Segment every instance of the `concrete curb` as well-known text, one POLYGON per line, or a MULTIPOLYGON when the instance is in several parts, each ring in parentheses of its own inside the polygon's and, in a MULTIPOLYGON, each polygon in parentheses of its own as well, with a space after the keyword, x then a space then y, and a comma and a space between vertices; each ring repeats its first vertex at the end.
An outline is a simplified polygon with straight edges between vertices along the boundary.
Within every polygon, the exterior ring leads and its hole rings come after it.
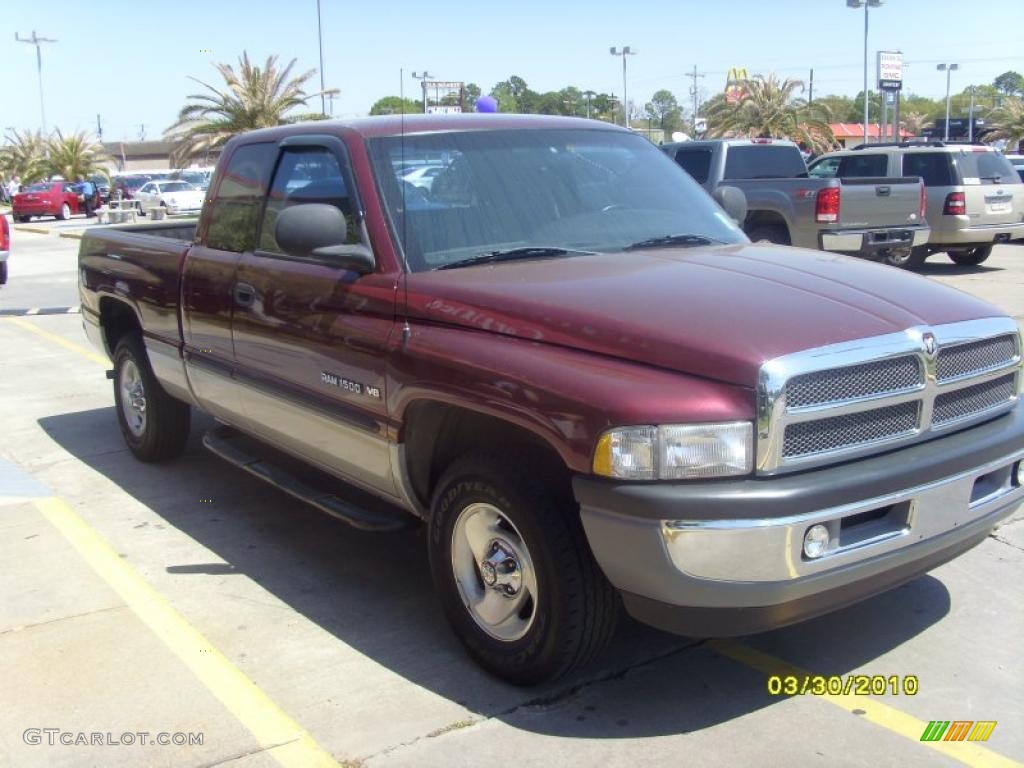
POLYGON ((41 228, 22 225, 14 225, 13 229, 17 231, 29 232, 39 234, 49 234, 51 230, 41 228))
POLYGON ((81 240, 83 236, 82 233, 64 232, 60 232, 58 237, 65 238, 81 240))

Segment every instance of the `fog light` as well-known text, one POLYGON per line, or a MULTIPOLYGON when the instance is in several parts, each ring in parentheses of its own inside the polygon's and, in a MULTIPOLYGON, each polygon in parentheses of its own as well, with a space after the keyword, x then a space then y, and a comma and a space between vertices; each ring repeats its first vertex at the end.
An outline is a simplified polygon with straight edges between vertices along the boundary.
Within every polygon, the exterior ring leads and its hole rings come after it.
POLYGON ((806 557, 810 559, 815 559, 821 557, 826 551, 829 542, 830 536, 828 528, 825 525, 817 524, 810 527, 807 531, 804 538, 803 550, 806 557))

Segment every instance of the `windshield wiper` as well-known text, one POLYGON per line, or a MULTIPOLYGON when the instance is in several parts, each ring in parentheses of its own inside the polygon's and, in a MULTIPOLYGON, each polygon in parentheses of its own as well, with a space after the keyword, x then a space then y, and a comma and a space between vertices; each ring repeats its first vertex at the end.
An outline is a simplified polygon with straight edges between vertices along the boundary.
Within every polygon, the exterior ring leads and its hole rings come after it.
POLYGON ((451 269, 480 264, 534 258, 553 257, 567 255, 595 255, 593 251, 581 250, 550 246, 526 246, 510 249, 490 251, 473 257, 438 266, 435 270, 451 269))
POLYGON ((645 239, 626 246, 622 250, 646 249, 673 246, 688 246, 686 247, 717 244, 726 244, 722 241, 701 235, 687 234, 675 234, 645 239))

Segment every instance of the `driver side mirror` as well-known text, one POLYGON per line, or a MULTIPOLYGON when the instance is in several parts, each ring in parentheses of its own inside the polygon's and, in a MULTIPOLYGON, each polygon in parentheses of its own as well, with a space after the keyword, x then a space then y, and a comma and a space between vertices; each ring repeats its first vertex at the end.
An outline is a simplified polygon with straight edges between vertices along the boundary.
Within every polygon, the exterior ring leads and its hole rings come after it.
POLYGON ((720 186, 714 190, 712 197, 738 225, 742 227, 746 217, 748 208, 745 193, 737 187, 725 185, 727 186, 720 186))
POLYGON ((306 258, 312 257, 327 258, 342 267, 361 274, 370 273, 375 267, 375 260, 371 251, 362 244, 346 244, 347 234, 347 222, 344 214, 335 206, 322 203, 304 203, 285 208, 277 216, 274 227, 275 240, 285 253, 292 256, 306 258))

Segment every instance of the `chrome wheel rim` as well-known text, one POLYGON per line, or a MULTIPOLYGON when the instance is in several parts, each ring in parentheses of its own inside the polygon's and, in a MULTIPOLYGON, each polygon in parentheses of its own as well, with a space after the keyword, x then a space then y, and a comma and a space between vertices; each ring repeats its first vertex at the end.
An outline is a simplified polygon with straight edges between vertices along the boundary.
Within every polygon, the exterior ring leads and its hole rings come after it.
POLYGON ((145 431, 146 421, 146 400, 144 386, 136 363, 132 360, 126 360, 122 366, 120 378, 121 407, 125 422, 132 435, 136 437, 141 437, 145 431))
POLYGON ((499 508, 485 503, 472 503, 461 511, 453 529, 451 545, 451 566, 460 597, 467 611, 481 629, 493 638, 507 642, 515 641, 526 635, 535 620, 537 608, 537 578, 528 547, 515 526, 499 508))

